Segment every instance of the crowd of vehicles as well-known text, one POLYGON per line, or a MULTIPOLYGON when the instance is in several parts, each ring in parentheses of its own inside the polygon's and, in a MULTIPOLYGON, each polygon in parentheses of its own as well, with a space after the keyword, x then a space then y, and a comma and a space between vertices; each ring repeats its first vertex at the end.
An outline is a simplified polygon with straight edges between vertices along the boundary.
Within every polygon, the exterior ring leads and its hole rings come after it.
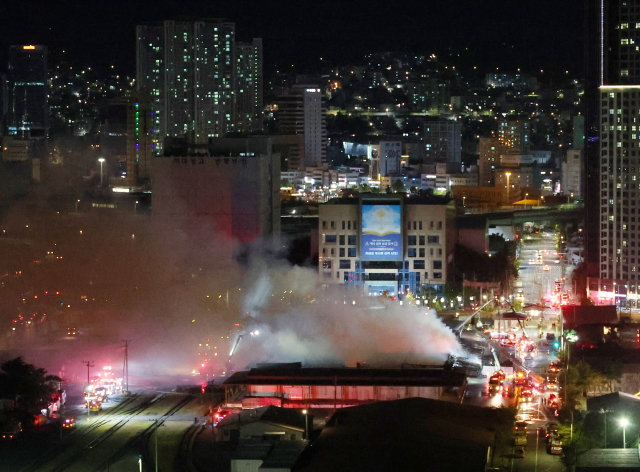
POLYGON ((112 371, 110 366, 105 366, 102 372, 91 378, 89 383, 84 387, 85 405, 90 411, 100 411, 102 408, 102 403, 109 401, 109 396, 121 393, 123 390, 123 378, 117 378, 112 371))

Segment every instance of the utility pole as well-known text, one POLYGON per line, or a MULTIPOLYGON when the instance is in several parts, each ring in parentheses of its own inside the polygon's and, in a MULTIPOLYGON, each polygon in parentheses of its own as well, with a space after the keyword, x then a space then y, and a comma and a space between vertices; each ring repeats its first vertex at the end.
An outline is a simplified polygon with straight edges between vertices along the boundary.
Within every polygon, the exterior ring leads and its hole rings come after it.
POLYGON ((164 426, 164 424, 160 424, 158 419, 153 419, 155 420, 148 420, 153 422, 155 427, 154 433, 155 445, 155 472, 158 472, 158 446, 157 437, 158 427, 163 426, 164 426))
POLYGON ((82 361, 83 364, 87 366, 87 384, 91 383, 90 382, 90 367, 93 367, 94 365, 94 361, 82 361))
POLYGON ((462 286, 462 310, 466 309, 465 308, 465 273, 463 273, 462 279, 463 277, 462 286))
POLYGON ((125 381, 125 385, 126 391, 127 393, 129 391, 128 372, 128 340, 124 340, 123 342, 125 343, 124 350, 124 356, 123 373, 123 377, 125 381))

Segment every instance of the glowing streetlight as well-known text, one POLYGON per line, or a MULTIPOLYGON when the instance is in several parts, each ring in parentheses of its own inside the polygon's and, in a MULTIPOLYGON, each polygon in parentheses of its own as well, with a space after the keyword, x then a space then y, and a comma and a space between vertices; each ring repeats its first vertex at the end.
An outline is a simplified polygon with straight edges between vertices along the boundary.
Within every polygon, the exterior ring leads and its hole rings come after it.
POLYGON ((308 419, 307 410, 305 409, 301 411, 305 416, 305 437, 308 441, 309 440, 308 425, 308 419))
POLYGON ((98 160, 100 163, 100 173, 101 181, 100 179, 101 185, 102 188, 103 184, 103 165, 105 161, 105 159, 103 158, 99 158, 98 160))
POLYGON ((621 420, 620 418, 620 424, 623 428, 623 448, 626 448, 626 426, 628 425, 628 421, 626 418, 622 418, 621 420))
POLYGON ((505 174, 507 181, 507 204, 511 203, 510 202, 509 193, 510 177, 511 173, 510 172, 506 172, 505 174))
POLYGON ((78 211, 78 204, 80 201, 80 199, 77 199, 75 205, 75 210, 77 214, 78 211))

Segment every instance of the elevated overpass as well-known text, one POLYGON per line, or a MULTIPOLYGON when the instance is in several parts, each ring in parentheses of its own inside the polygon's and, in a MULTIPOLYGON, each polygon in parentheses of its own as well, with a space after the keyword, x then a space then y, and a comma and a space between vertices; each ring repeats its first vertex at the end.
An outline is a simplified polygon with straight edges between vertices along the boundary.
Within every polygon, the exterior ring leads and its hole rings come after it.
POLYGON ((567 204, 535 206, 525 209, 518 209, 500 210, 484 213, 474 213, 457 216, 455 220, 463 226, 468 226, 464 223, 476 222, 476 226, 481 226, 481 222, 484 221, 486 227, 493 225, 508 226, 523 224, 527 222, 540 223, 545 223, 557 220, 561 220, 565 222, 574 222, 582 221, 584 216, 584 205, 581 203, 567 203, 567 204))

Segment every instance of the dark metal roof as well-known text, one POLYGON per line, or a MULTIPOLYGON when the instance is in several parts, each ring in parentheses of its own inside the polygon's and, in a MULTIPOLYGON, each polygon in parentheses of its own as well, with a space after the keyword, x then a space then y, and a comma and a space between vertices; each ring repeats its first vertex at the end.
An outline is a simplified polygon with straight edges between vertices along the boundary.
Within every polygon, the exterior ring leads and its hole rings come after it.
POLYGON ((576 471, 608 471, 614 469, 623 469, 627 471, 640 471, 640 464, 637 448, 629 448, 625 449, 617 448, 611 448, 607 449, 592 449, 577 455, 576 471))
POLYGON ((504 411, 420 398, 381 402, 341 409, 335 413, 316 441, 302 453, 292 470, 296 472, 371 471, 484 471, 488 447, 494 444, 495 434, 500 424, 511 426, 512 419, 505 419, 504 411))
POLYGON ((379 369, 357 368, 272 368, 260 369, 254 368, 249 371, 237 372, 224 382, 224 385, 299 385, 330 386, 334 385, 345 386, 461 386, 464 382, 464 373, 447 370, 443 368, 425 369, 379 369))

